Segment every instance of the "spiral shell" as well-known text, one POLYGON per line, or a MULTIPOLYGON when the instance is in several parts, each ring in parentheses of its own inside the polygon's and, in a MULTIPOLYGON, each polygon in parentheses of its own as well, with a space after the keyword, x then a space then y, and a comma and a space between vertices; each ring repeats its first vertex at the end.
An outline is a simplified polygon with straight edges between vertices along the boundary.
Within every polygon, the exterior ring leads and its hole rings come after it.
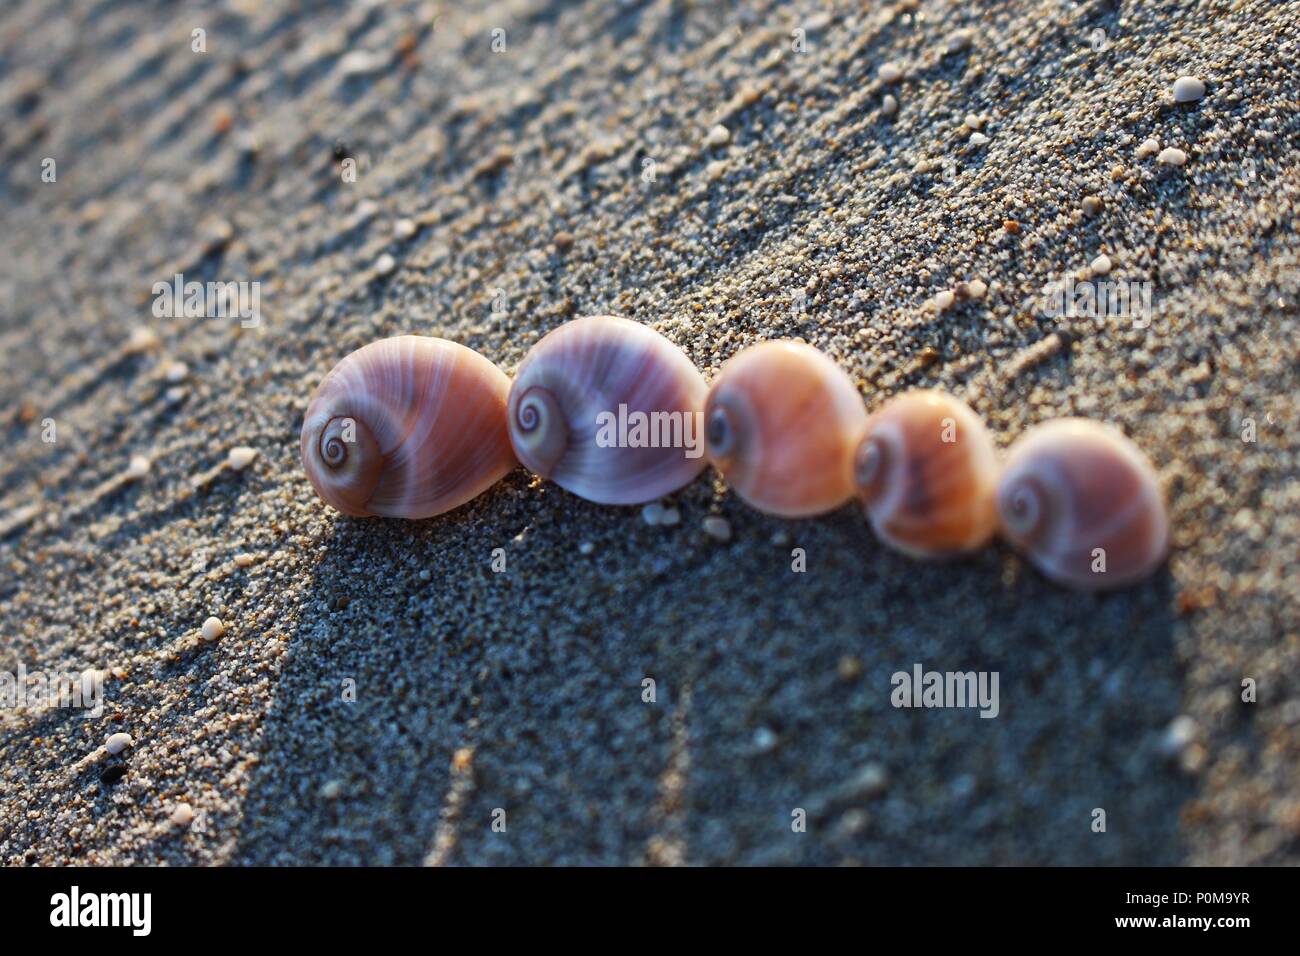
POLYGON ((707 446, 710 459, 741 499, 759 510, 783 517, 805 517, 830 511, 849 501, 855 492, 853 456, 867 417, 860 395, 850 378, 831 359, 810 345, 788 341, 770 341, 747 348, 727 361, 710 389, 705 406, 707 446))
POLYGON ((1168 549, 1169 528, 1165 506, 1154 469, 1141 451, 1115 428, 1084 419, 1058 419, 1033 428, 1012 446, 998 489, 997 504, 1004 535, 1049 578, 1084 590, 1119 587, 1147 577, 1160 565, 1168 549))
POLYGON ((871 416, 855 457, 855 475, 875 534, 888 544, 914 557, 937 557, 973 551, 988 542, 998 527, 994 499, 999 470, 995 446, 982 421, 965 403, 940 391, 916 390, 894 397, 871 416))
POLYGON ((704 467, 701 411, 706 391, 704 380, 689 358, 666 338, 638 323, 611 315, 576 319, 550 332, 533 347, 518 368, 508 401, 509 436, 517 457, 527 468, 587 500, 607 504, 637 504, 654 500, 687 485, 704 467))
POLYGON ((314 394, 304 419, 300 447, 305 472, 319 496, 333 507, 349 515, 424 518, 452 510, 487 489, 515 466, 506 428, 506 402, 510 379, 490 361, 467 347, 438 338, 408 335, 374 342, 349 354, 326 376, 314 394))

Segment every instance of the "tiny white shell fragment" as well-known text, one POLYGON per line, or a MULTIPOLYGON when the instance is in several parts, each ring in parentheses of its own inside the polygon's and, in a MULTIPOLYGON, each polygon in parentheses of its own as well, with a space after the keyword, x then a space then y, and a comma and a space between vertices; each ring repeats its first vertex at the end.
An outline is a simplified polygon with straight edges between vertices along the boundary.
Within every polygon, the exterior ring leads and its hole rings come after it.
POLYGON ((133 741, 130 735, 124 732, 118 732, 109 736, 104 745, 107 752, 111 755, 117 755, 133 745, 133 741))
POLYGON ((189 803, 185 802, 180 802, 173 809, 169 818, 171 823, 176 826, 184 828, 189 827, 195 816, 193 809, 189 803))
POLYGON ((1158 154, 1157 159, 1158 162, 1166 165, 1183 166, 1187 161, 1187 155, 1183 150, 1173 147, 1167 147, 1158 154))
POLYGON ((243 469, 253 462, 257 455, 257 449, 247 446, 236 446, 229 450, 227 458, 227 465, 230 469, 238 471, 243 469))
POLYGON ((1173 86, 1173 95, 1176 102, 1183 103, 1194 102, 1203 98, 1206 92, 1206 84, 1196 76, 1179 76, 1173 86))
POLYGON ((211 616, 204 621, 201 627, 201 636, 204 640, 209 641, 216 640, 224 634, 225 627, 222 621, 215 616, 211 616))

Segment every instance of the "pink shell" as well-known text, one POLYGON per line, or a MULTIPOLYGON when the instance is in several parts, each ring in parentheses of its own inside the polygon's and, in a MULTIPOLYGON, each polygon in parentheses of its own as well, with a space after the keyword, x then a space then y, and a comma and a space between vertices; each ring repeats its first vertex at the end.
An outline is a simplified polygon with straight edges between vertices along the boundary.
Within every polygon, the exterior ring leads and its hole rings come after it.
POLYGON ((487 489, 515 466, 506 427, 506 402, 511 380, 491 362, 470 348, 438 338, 406 335, 371 343, 345 357, 319 384, 306 413, 299 445, 306 474, 322 500, 350 515, 424 518, 452 510, 487 489))

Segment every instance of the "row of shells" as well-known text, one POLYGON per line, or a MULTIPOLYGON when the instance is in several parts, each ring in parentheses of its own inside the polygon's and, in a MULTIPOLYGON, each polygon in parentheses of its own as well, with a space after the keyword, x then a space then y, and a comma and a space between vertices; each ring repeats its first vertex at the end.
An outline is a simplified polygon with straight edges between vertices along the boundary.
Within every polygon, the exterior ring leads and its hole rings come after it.
POLYGON ((648 327, 625 319, 601 315, 571 321, 548 334, 529 351, 512 380, 491 361, 469 348, 438 338, 408 335, 378 341, 349 354, 326 376, 310 402, 302 430, 301 453, 307 475, 321 499, 349 515, 424 518, 452 510, 490 487, 518 463, 589 501, 622 505, 650 502, 686 486, 710 463, 744 502, 766 513, 793 518, 823 514, 858 498, 878 538, 907 554, 926 558, 959 555, 983 547, 998 532, 1050 578, 1075 588, 1119 587, 1148 576, 1164 559, 1169 537, 1165 504, 1152 466, 1138 448, 1113 427, 1077 417, 1054 420, 1030 429, 1001 457, 981 418, 959 399, 937 390, 915 390, 896 395, 870 415, 851 379, 827 355, 804 343, 771 340, 743 350, 726 363, 710 386, 682 350, 648 327))

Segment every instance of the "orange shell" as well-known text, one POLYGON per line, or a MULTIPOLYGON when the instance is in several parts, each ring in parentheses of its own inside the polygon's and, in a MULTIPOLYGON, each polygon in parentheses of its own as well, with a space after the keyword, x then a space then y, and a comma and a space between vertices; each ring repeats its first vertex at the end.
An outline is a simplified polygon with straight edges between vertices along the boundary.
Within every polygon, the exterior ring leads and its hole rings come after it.
POLYGON ((851 379, 826 355, 809 345, 788 341, 770 341, 743 350, 725 364, 710 389, 705 407, 706 447, 710 459, 741 499, 761 511, 784 517, 805 517, 830 511, 849 501, 855 493, 853 454, 867 417, 861 398, 851 379))

